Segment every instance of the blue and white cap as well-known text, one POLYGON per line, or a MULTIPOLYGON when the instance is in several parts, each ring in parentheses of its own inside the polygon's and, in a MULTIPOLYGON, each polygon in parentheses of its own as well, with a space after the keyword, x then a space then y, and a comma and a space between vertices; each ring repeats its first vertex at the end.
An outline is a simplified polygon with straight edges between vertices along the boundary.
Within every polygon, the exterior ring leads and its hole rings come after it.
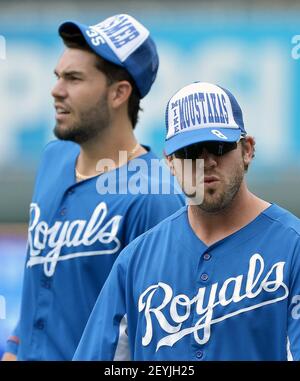
POLYGON ((166 110, 166 123, 167 133, 165 141, 165 152, 167 156, 179 149, 190 145, 196 143, 207 141, 237 142, 242 136, 246 135, 243 120, 242 111, 234 96, 227 90, 219 86, 210 83, 202 82, 196 82, 182 88, 169 100, 166 110))
POLYGON ((119 14, 108 18, 98 24, 89 26, 73 21, 67 21, 61 24, 59 28, 59 34, 63 39, 66 32, 69 35, 81 33, 88 44, 93 51, 104 59, 125 68, 133 78, 142 98, 148 93, 156 77, 159 61, 155 44, 151 37, 149 32, 144 26, 131 16, 124 14, 119 14))

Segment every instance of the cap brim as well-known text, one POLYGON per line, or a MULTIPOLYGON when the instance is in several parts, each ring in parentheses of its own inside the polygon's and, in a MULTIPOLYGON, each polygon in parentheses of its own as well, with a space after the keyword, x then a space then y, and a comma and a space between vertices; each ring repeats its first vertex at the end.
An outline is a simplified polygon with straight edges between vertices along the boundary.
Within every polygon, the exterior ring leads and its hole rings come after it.
POLYGON ((100 44, 96 46, 91 43, 91 39, 86 35, 87 29, 88 31, 88 26, 77 22, 71 21, 66 21, 60 25, 58 30, 59 34, 64 40, 65 35, 71 36, 74 34, 78 34, 78 32, 81 34, 91 49, 98 55, 104 59, 113 63, 119 66, 123 66, 119 59, 109 47, 107 44, 100 44))
POLYGON ((205 128, 189 131, 185 131, 177 134, 169 139, 165 142, 165 151, 166 155, 170 155, 179 149, 193 144, 207 141, 230 142, 236 142, 240 140, 242 133, 240 129, 236 128, 205 128), (220 131, 220 134, 216 134, 220 131), (218 132, 213 132, 217 130, 218 132), (221 136, 225 136, 225 138, 221 136))

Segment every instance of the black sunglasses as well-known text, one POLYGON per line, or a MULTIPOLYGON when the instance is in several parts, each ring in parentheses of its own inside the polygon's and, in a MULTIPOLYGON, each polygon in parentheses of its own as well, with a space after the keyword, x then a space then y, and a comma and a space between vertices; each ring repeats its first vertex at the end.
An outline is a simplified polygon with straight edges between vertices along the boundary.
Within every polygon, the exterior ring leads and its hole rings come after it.
POLYGON ((175 157, 181 159, 190 159, 195 160, 199 158, 203 153, 203 149, 205 148, 207 152, 208 152, 216 156, 221 156, 237 148, 237 142, 205 142, 203 143, 199 143, 188 146, 178 150, 174 152, 175 157))

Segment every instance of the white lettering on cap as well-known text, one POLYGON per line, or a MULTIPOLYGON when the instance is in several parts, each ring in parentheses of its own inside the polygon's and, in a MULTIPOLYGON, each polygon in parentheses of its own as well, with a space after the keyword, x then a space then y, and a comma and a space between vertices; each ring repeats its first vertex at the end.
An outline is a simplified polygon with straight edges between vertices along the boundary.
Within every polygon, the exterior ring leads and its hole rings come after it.
POLYGON ((87 35, 91 38, 91 42, 96 46, 105 42, 121 61, 122 63, 149 37, 149 32, 145 27, 132 17, 122 13, 121 15, 113 16, 98 24, 89 27, 89 31, 87 31, 87 35))
MULTIPOLYGON (((178 91, 170 100, 168 108, 168 130, 167 139, 180 133, 184 133, 188 131, 197 130, 205 128, 214 128, 218 133, 222 133, 217 129, 223 129, 228 128, 233 129, 240 129, 234 119, 232 107, 229 97, 226 92, 218 86, 209 83, 199 82, 187 86, 178 91)), ((226 135, 215 135, 220 138, 227 139, 226 135)))

